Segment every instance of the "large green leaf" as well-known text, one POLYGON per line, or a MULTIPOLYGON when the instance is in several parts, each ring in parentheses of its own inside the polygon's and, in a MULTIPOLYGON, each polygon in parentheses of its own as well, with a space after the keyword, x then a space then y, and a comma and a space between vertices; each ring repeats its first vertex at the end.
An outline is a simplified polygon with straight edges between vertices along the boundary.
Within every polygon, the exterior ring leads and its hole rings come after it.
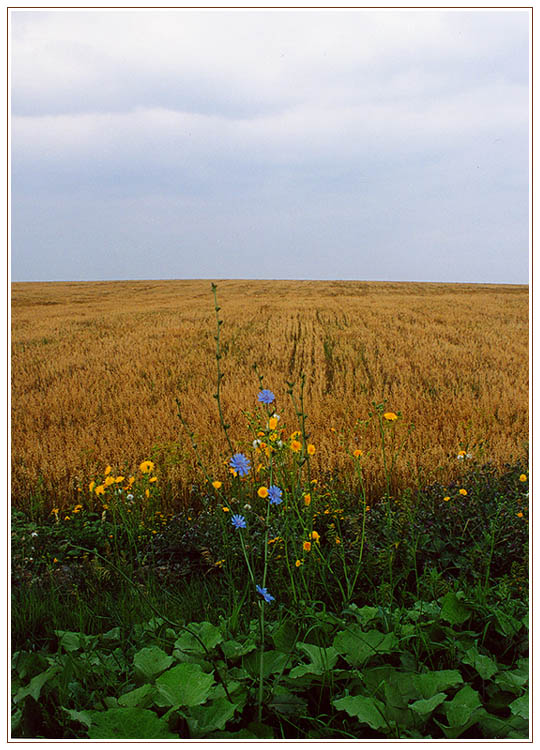
MULTIPOLYGON (((262 675, 265 679, 272 674, 280 672, 285 666, 289 658, 287 654, 280 651, 270 650, 263 653, 263 671, 262 675)), ((243 665, 252 677, 259 677, 260 671, 260 665, 261 655, 259 650, 251 653, 243 658, 243 665)))
POLYGON ((411 676, 411 680, 419 696, 426 700, 431 698, 438 693, 462 683, 463 679, 460 673, 456 670, 439 670, 413 675, 411 676))
POLYGON ((368 724, 372 729, 379 730, 387 727, 387 722, 384 715, 385 707, 381 701, 369 696, 346 696, 346 697, 332 701, 333 705, 339 710, 345 711, 351 716, 357 719, 362 723, 368 724))
POLYGON ((123 707, 138 707, 145 708, 151 705, 156 689, 152 684, 146 683, 138 688, 129 692, 125 693, 118 698, 119 705, 123 707))
POLYGON ((352 625, 345 630, 337 634, 334 639, 333 645, 336 651, 340 654, 353 666, 361 666, 370 658, 379 654, 391 653, 399 649, 399 641, 393 632, 385 634, 377 630, 371 630, 364 632, 359 625, 352 625))
POLYGON ((233 639, 222 642, 220 647, 225 657, 228 659, 234 660, 251 652, 256 648, 256 643, 254 639, 248 639, 242 643, 239 642, 233 639))
POLYGON ((143 648, 135 654, 133 661, 136 673, 140 677, 150 680, 166 669, 172 664, 173 660, 172 656, 168 655, 160 648, 156 646, 152 646, 143 648))
POLYGON ((284 620, 276 627, 272 634, 272 639, 277 650, 289 653, 295 646, 298 636, 297 629, 290 621, 284 620))
POLYGON ((178 735, 172 734, 169 730, 167 723, 150 710, 139 708, 115 708, 104 711, 90 711, 85 713, 90 715, 92 722, 88 735, 90 739, 179 739, 178 735))
POLYGON ((447 703, 446 708, 446 715, 450 727, 463 727, 468 724, 476 711, 482 704, 478 692, 471 688, 470 685, 466 685, 458 691, 452 700, 447 703))
POLYGON ((159 706, 197 706, 206 700, 214 683, 213 675, 205 673, 198 664, 182 663, 168 670, 157 678, 156 683, 159 693, 159 706))
POLYGON ((471 616, 471 609, 459 599, 454 592, 450 591, 445 596, 442 602, 442 607, 440 617, 453 625, 458 625, 463 623, 471 616))
POLYGON ((235 712, 238 707, 236 703, 231 703, 227 698, 223 697, 202 706, 191 707, 187 720, 191 736, 194 738, 202 737, 213 731, 224 730, 227 721, 233 718, 235 712))
POLYGON ((269 704, 269 707, 279 714, 291 716, 304 716, 307 711, 307 701, 299 696, 284 689, 279 689, 273 696, 269 704))
POLYGON ((516 715, 525 720, 529 720, 529 690, 526 693, 510 703, 509 706, 512 714, 516 715))
POLYGON ((410 704, 409 708, 419 715, 422 719, 426 719, 436 708, 446 700, 447 696, 445 693, 437 693, 429 699, 419 699, 410 704))
POLYGON ((498 667, 495 661, 489 657, 479 653, 477 647, 473 646, 467 650, 462 658, 463 663, 473 666, 482 679, 488 680, 498 671, 498 667))
POLYGON ((333 647, 323 648, 315 644, 305 643, 297 643, 298 648, 306 653, 310 659, 310 663, 306 665, 300 665, 292 669, 289 676, 292 678, 301 677, 307 674, 320 675, 332 669, 336 664, 338 657, 338 653, 333 647))
POLYGON ((184 630, 174 644, 175 649, 187 653, 195 653, 203 655, 206 654, 206 650, 210 651, 224 640, 223 636, 219 629, 214 625, 206 621, 201 623, 190 623, 189 627, 189 631, 184 630))
POLYGON ((60 666, 56 665, 53 665, 39 675, 37 675, 24 687, 19 688, 13 699, 14 703, 16 704, 23 700, 26 696, 31 696, 34 700, 38 701, 42 689, 45 684, 60 671, 60 666))

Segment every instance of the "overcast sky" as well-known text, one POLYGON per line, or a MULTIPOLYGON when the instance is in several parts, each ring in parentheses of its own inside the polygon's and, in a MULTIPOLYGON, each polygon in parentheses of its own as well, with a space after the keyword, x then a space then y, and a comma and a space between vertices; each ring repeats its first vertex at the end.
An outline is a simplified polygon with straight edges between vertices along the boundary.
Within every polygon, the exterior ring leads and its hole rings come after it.
POLYGON ((453 281, 529 283, 529 10, 496 11, 354 11, 186 11, 11 11, 11 15, 12 200, 11 263, 13 281, 185 278, 276 278, 453 281))

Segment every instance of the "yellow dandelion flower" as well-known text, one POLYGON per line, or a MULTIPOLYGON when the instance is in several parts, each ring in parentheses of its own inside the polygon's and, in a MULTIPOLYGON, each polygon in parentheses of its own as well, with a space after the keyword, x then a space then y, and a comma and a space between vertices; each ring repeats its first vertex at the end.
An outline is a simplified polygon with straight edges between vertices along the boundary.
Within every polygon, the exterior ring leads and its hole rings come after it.
POLYGON ((103 485, 99 485, 95 487, 95 494, 98 495, 103 495, 105 492, 105 486, 103 485))
POLYGON ((107 487, 115 483, 115 479, 111 476, 110 475, 106 477, 104 482, 104 486, 107 487))
POLYGON ((237 472, 231 467, 230 466, 229 471, 235 478, 237 476, 237 472))
POLYGON ((73 508, 73 513, 78 513, 82 510, 83 506, 79 504, 73 508))
POLYGON ((459 489, 459 494, 463 496, 467 496, 467 490, 462 488, 463 489, 459 489))
POLYGON ((357 450, 354 450, 353 455, 356 459, 357 458, 363 455, 363 451, 359 449, 355 449, 357 450))
POLYGON ((130 476, 128 482, 129 486, 130 486, 134 483, 135 479, 135 477, 134 476, 130 476))
POLYGON ((277 417, 270 417, 268 425, 270 430, 274 430, 276 429, 278 424, 278 420, 277 417))
POLYGON ((444 502, 448 502, 450 499, 450 497, 449 496, 445 496, 443 499, 444 502))
POLYGON ((316 451, 316 449, 314 445, 312 444, 308 444, 307 449, 307 453, 310 455, 314 455, 316 451))
POLYGON ((311 542, 307 541, 306 540, 303 544, 303 547, 304 551, 308 552, 311 551, 311 542))
POLYGON ((398 417, 395 413, 391 412, 387 412, 383 414, 383 417, 388 421, 395 421, 399 418, 398 417))
POLYGON ((109 475, 112 470, 112 467, 109 465, 108 465, 105 470, 104 473, 105 476, 109 475))
POLYGON ((524 516, 523 511, 522 513, 521 511, 517 513, 517 517, 522 518, 523 518, 523 514, 524 516))
POLYGON ((295 563, 295 565, 297 568, 301 566, 303 563, 303 561, 299 559, 297 559, 295 563))
POLYGON ((55 556, 53 559, 53 563, 58 563, 59 561, 55 556))
POLYGON ((117 476, 115 480, 115 483, 120 483, 124 481, 125 479, 125 477, 123 476, 117 476))
POLYGON ((148 487, 145 491, 145 495, 147 499, 149 498, 150 494, 148 487))
POLYGON ((316 485, 318 484, 318 480, 317 479, 313 479, 312 481, 311 479, 311 483, 312 485, 316 485))
POLYGON ((102 507, 103 507, 104 510, 108 510, 109 509, 109 505, 104 503, 102 507))
POLYGON ((522 482, 526 482, 527 480, 527 476, 525 474, 521 474, 519 477, 519 481, 522 482))
POLYGON ((219 560, 214 563, 214 566, 217 567, 221 568, 222 567, 224 562, 225 562, 225 559, 221 559, 223 560, 219 560))
POLYGON ((64 518, 65 521, 70 520, 70 516, 68 515, 67 514, 64 518))
POLYGON ((337 545, 341 544, 341 541, 339 537, 336 537, 335 542, 337 545))
POLYGON ((212 486, 217 490, 221 488, 222 486, 222 482, 218 480, 212 482, 212 486))
POLYGON ((257 433, 257 437, 263 437, 265 433, 262 431, 258 431, 257 433))
POLYGON ((59 508, 54 508, 51 510, 51 514, 58 515, 59 511, 59 508))
POLYGON ((262 463, 259 463, 256 469, 256 473, 259 473, 264 467, 262 463))
POLYGON ((462 457, 466 456, 466 451, 464 450, 460 450, 457 455, 458 457, 462 457))
POLYGON ((336 433, 336 428, 332 427, 330 427, 330 431, 334 433, 336 433))
POLYGON ((296 439, 292 439, 290 447, 293 452, 297 452, 301 451, 302 447, 302 443, 296 439))
POLYGON ((157 477, 153 476, 155 477, 150 478, 149 482, 152 483, 154 483, 158 481, 157 477))
POLYGON ((299 438, 301 436, 301 432, 299 431, 295 431, 291 434, 290 438, 294 440, 299 438))
POLYGON ((229 507, 225 506, 222 506, 222 511, 224 512, 228 512, 230 511, 229 507))
POLYGON ((144 474, 152 472, 154 469, 154 464, 151 460, 146 460, 141 463, 139 467, 140 472, 144 474))
POLYGON ((314 541, 319 543, 320 535, 317 531, 312 531, 310 534, 310 538, 314 541))
POLYGON ((269 434, 269 439, 271 442, 275 442, 278 438, 278 436, 276 432, 273 432, 269 434))
POLYGON ((304 504, 307 506, 309 506, 311 502, 311 495, 310 493, 306 493, 304 496, 304 504))
POLYGON ((91 493, 96 485, 95 481, 91 481, 89 484, 89 490, 91 493))
POLYGON ((268 489, 266 487, 262 486, 258 489, 257 493, 259 497, 263 498, 263 499, 268 497, 269 493, 268 489))

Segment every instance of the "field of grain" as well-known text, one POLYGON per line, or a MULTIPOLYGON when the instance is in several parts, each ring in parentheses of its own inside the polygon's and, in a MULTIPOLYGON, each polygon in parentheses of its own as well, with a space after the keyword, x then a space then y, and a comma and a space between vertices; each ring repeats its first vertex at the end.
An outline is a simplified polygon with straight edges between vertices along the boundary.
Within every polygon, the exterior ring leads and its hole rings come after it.
MULTIPOLYGON (((290 431, 297 428, 285 382, 306 374, 305 402, 310 438, 317 448, 312 465, 316 476, 338 471, 345 482, 352 478, 351 448, 362 448, 371 493, 375 493, 383 481, 374 423, 360 431, 357 420, 366 420, 373 401, 387 400, 387 409, 402 414, 394 430, 398 442, 415 423, 395 468, 395 482, 401 485, 434 480, 449 481, 461 467, 455 456, 462 448, 481 461, 491 460, 498 467, 525 454, 528 437, 528 286, 514 286, 363 282, 231 281, 218 282, 222 336, 222 406, 239 451, 252 443, 243 412, 256 410, 258 381, 252 367, 254 362, 277 397, 277 408, 290 431)), ((195 431, 202 454, 218 479, 225 476, 226 441, 219 427, 216 404, 215 314, 209 281, 185 281, 33 283, 12 283, 11 475, 13 504, 24 507, 38 490, 49 505, 72 501, 75 490, 110 464, 119 472, 133 470, 143 458, 154 458, 163 487, 168 484, 171 501, 184 501, 189 484, 200 476, 190 445, 177 416, 175 397, 180 397, 185 417, 195 431)))

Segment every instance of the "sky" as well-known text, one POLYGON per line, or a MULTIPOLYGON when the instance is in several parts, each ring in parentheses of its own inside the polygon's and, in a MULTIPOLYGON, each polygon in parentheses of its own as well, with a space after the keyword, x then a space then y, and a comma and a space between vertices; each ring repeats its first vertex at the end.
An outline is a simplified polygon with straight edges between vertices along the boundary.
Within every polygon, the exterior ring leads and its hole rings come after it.
POLYGON ((330 279, 511 283, 529 283, 529 10, 111 10, 11 11, 11 280, 44 281, 189 278, 330 279))

